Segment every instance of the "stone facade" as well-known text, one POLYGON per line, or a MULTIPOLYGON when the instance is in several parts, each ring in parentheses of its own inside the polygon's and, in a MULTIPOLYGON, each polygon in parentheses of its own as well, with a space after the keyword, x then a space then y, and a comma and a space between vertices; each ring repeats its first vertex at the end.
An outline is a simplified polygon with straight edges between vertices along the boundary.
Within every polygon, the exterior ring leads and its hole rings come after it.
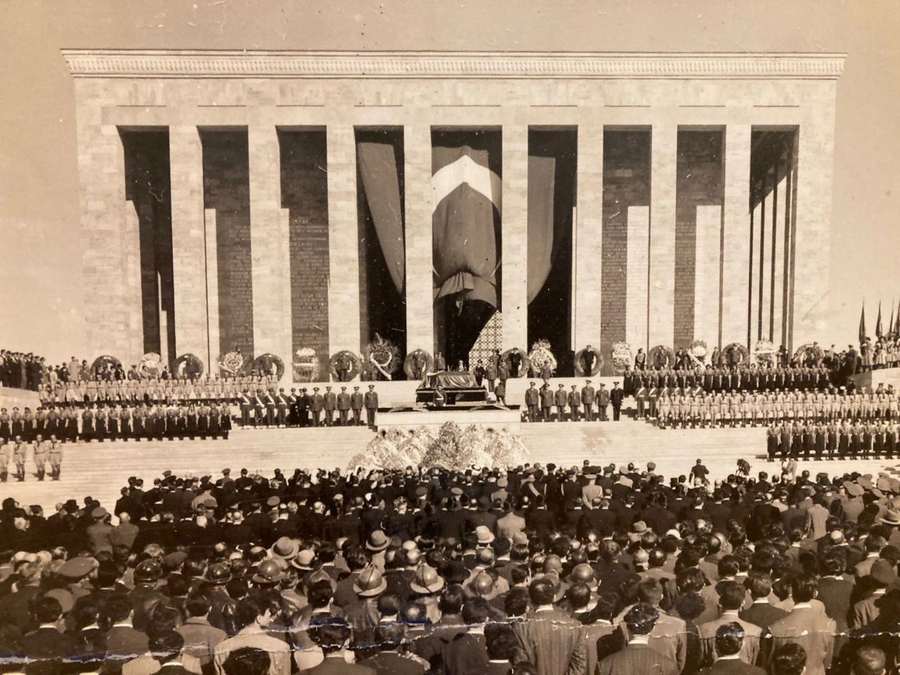
POLYGON ((400 348, 433 348, 430 259, 430 130, 443 127, 499 128, 503 138, 502 295, 504 346, 527 348, 527 168, 529 128, 575 128, 578 135, 577 215, 574 225, 572 325, 573 349, 628 339, 634 349, 687 341, 691 330, 711 344, 745 343, 752 337, 749 306, 751 132, 757 129, 797 129, 792 214, 774 209, 784 241, 768 247, 768 282, 778 282, 765 301, 781 315, 765 323, 794 346, 826 334, 835 93, 844 57, 832 54, 545 54, 120 51, 68 50, 64 53, 75 81, 87 313, 89 348, 129 361, 139 357, 143 343, 140 272, 135 219, 127 215, 121 129, 169 128, 176 351, 212 358, 228 330, 220 320, 228 301, 215 281, 223 279, 222 262, 206 260, 222 243, 221 212, 216 212, 213 233, 205 216, 202 135, 204 129, 239 129, 248 133, 253 353, 278 353, 288 364, 300 341, 316 339, 317 352, 361 351, 357 179, 354 128, 403 127, 405 171, 407 345, 400 348), (723 191, 718 232, 713 211, 696 212, 695 221, 678 226, 676 179, 679 129, 719 129, 724 135, 723 191), (285 190, 282 132, 319 129, 326 135, 327 221, 308 222, 285 190), (649 193, 619 207, 603 191, 629 181, 628 168, 607 176, 605 147, 610 134, 631 128, 650 134, 649 193), (327 246, 327 276, 320 291, 301 293, 295 277, 305 235, 327 246), (691 275, 677 269, 684 264, 697 266, 691 275), (327 227, 326 237, 303 229, 327 227), (297 304, 309 300, 309 311, 298 312, 297 304))

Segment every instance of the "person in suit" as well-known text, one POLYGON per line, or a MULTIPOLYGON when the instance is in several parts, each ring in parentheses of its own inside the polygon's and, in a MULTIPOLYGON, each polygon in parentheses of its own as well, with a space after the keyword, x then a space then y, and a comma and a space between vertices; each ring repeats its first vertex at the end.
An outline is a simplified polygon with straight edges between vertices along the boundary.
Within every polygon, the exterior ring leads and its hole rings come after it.
POLYGON ((619 421, 621 409, 625 394, 623 389, 619 385, 619 381, 614 381, 614 386, 609 395, 613 410, 613 421, 619 421))
POLYGON ((378 395, 375 389, 374 385, 368 385, 368 391, 364 396, 364 401, 367 417, 367 424, 371 429, 375 429, 376 421, 376 416, 378 408, 378 395))
POLYGON ((744 628, 738 622, 729 622, 721 625, 717 628, 715 635, 715 651, 717 658, 713 664, 699 671, 700 675, 765 675, 766 671, 759 667, 745 662, 741 659, 740 655, 745 637, 744 628))
POLYGON ((159 675, 191 675, 191 671, 187 670, 179 659, 181 652, 184 647, 184 639, 178 632, 170 631, 154 635, 150 642, 150 649, 161 668, 155 672, 159 675))
POLYGON ((221 669, 224 675, 268 675, 270 665, 270 659, 267 653, 262 649, 251 647, 244 647, 231 652, 222 664, 221 669))
MULTIPOLYGON (((531 582, 528 589, 532 609, 527 616, 528 620, 514 624, 513 629, 516 637, 518 659, 527 661, 536 666, 539 675, 562 675, 582 672, 586 664, 586 653, 582 624, 554 606, 555 592, 555 585, 550 577, 541 577, 531 582)), ((674 668, 660 675, 674 675, 674 668)), ((641 672, 638 670, 622 672, 641 672)))
POLYGON ((409 652, 401 652, 401 647, 406 639, 406 629, 404 623, 391 623, 378 626, 374 632, 375 642, 379 647, 378 653, 360 662, 360 665, 374 669, 378 674, 387 673, 399 675, 423 675, 429 663, 409 652))
POLYGON ((794 602, 794 609, 787 616, 771 625, 768 631, 773 651, 766 660, 771 673, 775 668, 775 660, 780 647, 793 642, 802 646, 807 656, 806 667, 806 675, 824 675, 832 660, 836 627, 835 621, 810 604, 818 593, 818 583, 814 574, 802 574, 793 579, 791 585, 791 595, 794 602))
MULTIPOLYGON (((32 599, 31 607, 32 617, 38 628, 24 635, 21 639, 22 655, 30 659, 41 661, 51 660, 58 661, 74 656, 78 653, 79 646, 76 640, 68 634, 60 632, 57 625, 62 615, 62 607, 59 601, 55 597, 47 596, 37 596, 32 599)), ((59 668, 58 672, 66 672, 65 667, 62 663, 57 663, 55 668, 59 668)))
POLYGON ((757 662, 760 649, 760 636, 762 631, 760 627, 739 618, 739 611, 745 599, 745 588, 740 584, 734 581, 722 581, 716 587, 716 591, 719 595, 720 617, 698 626, 701 642, 702 662, 708 664, 714 664, 720 655, 717 650, 719 628, 726 625, 738 625, 741 630, 741 648, 737 654, 741 661, 748 665, 752 665, 757 662))
POLYGON ((768 629, 771 624, 787 616, 787 611, 770 603, 769 598, 772 591, 772 582, 770 574, 756 570, 750 573, 745 583, 753 603, 738 614, 741 619, 757 626, 764 630, 768 629))
POLYGON ((554 392, 550 389, 549 384, 545 384, 541 387, 540 396, 542 415, 542 422, 548 422, 552 421, 552 413, 551 411, 554 400, 554 392))
POLYGON ((318 665, 303 672, 309 675, 377 675, 377 671, 371 667, 361 664, 348 664, 344 657, 344 650, 348 647, 352 633, 349 623, 344 618, 330 617, 315 620, 310 626, 309 635, 317 647, 321 649, 324 657, 323 661, 318 665))
MULTIPOLYGON (((676 675, 679 671, 677 663, 671 658, 650 646, 650 636, 659 618, 659 612, 653 605, 646 603, 638 603, 626 612, 624 620, 626 644, 623 648, 608 655, 600 660, 595 671, 597 675, 610 675, 622 673, 645 673, 649 675, 676 675)), ((598 652, 600 647, 598 642, 598 652)))
POLYGON ((808 659, 806 650, 801 645, 796 642, 790 642, 781 645, 775 650, 769 670, 770 675, 804 675, 808 672, 807 665, 808 659))

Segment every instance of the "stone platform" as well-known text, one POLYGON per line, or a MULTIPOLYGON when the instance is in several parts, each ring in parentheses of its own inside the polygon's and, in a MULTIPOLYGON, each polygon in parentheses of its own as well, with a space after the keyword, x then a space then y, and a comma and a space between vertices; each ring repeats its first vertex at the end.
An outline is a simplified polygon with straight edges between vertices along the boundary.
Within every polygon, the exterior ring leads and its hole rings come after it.
POLYGON ((900 390, 900 368, 890 368, 870 371, 852 376, 852 379, 857 387, 864 387, 870 390, 875 390, 881 383, 886 388, 889 386, 893 386, 895 390, 900 390))
POLYGON ((33 410, 40 405, 40 400, 37 392, 28 390, 0 387, 0 408, 7 408, 10 412, 15 407, 19 407, 23 411, 26 406, 33 410))
POLYGON ((380 414, 378 421, 378 429, 386 429, 397 428, 410 429, 422 426, 439 426, 446 422, 454 422, 462 427, 473 424, 477 424, 487 427, 504 428, 515 432, 519 431, 521 420, 521 411, 517 408, 501 409, 493 407, 478 409, 457 409, 451 407, 438 410, 428 410, 424 408, 403 408, 380 414))

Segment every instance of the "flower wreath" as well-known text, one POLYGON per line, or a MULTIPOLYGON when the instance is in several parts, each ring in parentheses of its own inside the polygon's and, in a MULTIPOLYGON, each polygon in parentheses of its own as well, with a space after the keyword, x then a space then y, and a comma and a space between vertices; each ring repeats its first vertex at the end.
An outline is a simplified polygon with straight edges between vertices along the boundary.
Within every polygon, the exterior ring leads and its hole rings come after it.
POLYGON ((316 351, 311 348, 306 347, 298 349, 295 353, 296 359, 293 363, 294 380, 298 382, 313 382, 317 381, 320 368, 320 362, 316 351))
POLYGON ((706 341, 697 339, 688 346, 687 353, 694 367, 698 369, 703 369, 705 366, 705 359, 708 354, 708 347, 706 341))
POLYGON ((374 340, 367 345, 364 354, 365 360, 372 365, 379 374, 386 380, 391 380, 401 365, 400 352, 399 348, 389 340, 383 338, 376 333, 374 340))
MULTIPOLYGON (((590 347, 578 351, 575 356, 575 372, 578 377, 591 377, 597 375, 602 368, 604 361, 602 354, 598 348, 594 347, 590 347), (584 356, 589 350, 595 357, 591 372, 585 372, 584 367, 584 356)), ((630 350, 629 357, 630 359, 630 350)))
POLYGON ((818 361, 824 358, 824 352, 820 346, 810 343, 803 345, 797 349, 794 355, 794 359, 798 364, 803 365, 806 363, 807 358, 811 355, 818 361))
POLYGON ((99 379, 107 374, 111 374, 119 367, 121 367, 121 363, 116 357, 109 355, 102 355, 94 360, 90 368, 90 371, 94 379, 99 379))
POLYGON ((734 342, 728 345, 722 350, 725 360, 726 365, 730 365, 749 364, 750 357, 750 353, 748 348, 742 344, 734 342), (739 360, 735 359, 734 354, 736 351, 739 356, 739 360))
POLYGON ((531 367, 531 362, 529 356, 522 350, 518 348, 512 348, 502 353, 500 357, 500 367, 505 370, 508 376, 512 377, 511 362, 510 358, 514 353, 519 355, 521 358, 518 377, 522 378, 526 376, 531 367))
POLYGON ((143 355, 138 365, 138 371, 141 376, 145 378, 155 378, 159 377, 163 370, 163 364, 160 355, 152 352, 143 355))
POLYGON ((611 355, 612 359, 612 364, 616 372, 621 374, 626 368, 631 366, 633 362, 633 355, 629 344, 623 341, 613 343, 611 355))
POLYGON ((244 364, 244 358, 242 354, 236 351, 232 351, 220 356, 219 361, 220 369, 230 376, 235 377, 241 374, 244 364))
POLYGON ((551 348, 549 341, 545 339, 541 339, 534 343, 528 356, 531 366, 536 373, 542 372, 545 366, 548 367, 551 374, 555 374, 558 366, 557 360, 553 354, 551 348))
POLYGON ((647 365, 652 368, 663 367, 671 368, 675 366, 675 353, 673 349, 665 345, 658 345, 650 349, 647 359, 647 365), (665 362, 661 362, 664 356, 665 362))
POLYGON ((204 372, 204 365, 201 359, 192 353, 187 353, 178 357, 173 364, 173 373, 175 377, 193 380, 201 377, 204 372))
POLYGON ((266 353, 255 358, 252 363, 251 370, 268 378, 274 376, 276 380, 281 380, 285 371, 285 365, 281 358, 271 353, 266 353))
POLYGON ((434 360, 430 353, 421 349, 417 349, 407 355, 404 361, 403 368, 405 374, 408 380, 417 380, 415 362, 417 356, 424 356, 426 363, 426 372, 433 372, 434 360))
POLYGON ((350 368, 348 376, 348 380, 352 380, 360 374, 362 369, 362 362, 359 356, 348 350, 342 350, 331 356, 330 363, 330 374, 333 381, 339 381, 338 369, 337 367, 340 360, 346 358, 350 358, 350 368))
POLYGON ((768 340, 760 340, 756 343, 753 354, 757 362, 762 362, 771 363, 774 357, 777 353, 777 349, 772 341, 768 340))

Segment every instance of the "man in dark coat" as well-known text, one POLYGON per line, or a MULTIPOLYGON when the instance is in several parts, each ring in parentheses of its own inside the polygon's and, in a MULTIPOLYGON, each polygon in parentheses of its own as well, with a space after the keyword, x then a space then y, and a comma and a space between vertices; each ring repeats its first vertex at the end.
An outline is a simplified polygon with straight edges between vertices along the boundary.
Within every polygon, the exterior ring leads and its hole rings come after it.
POLYGON ((624 390, 619 387, 619 382, 615 380, 613 389, 610 392, 610 399, 613 409, 613 421, 619 421, 622 404, 624 400, 624 390))

